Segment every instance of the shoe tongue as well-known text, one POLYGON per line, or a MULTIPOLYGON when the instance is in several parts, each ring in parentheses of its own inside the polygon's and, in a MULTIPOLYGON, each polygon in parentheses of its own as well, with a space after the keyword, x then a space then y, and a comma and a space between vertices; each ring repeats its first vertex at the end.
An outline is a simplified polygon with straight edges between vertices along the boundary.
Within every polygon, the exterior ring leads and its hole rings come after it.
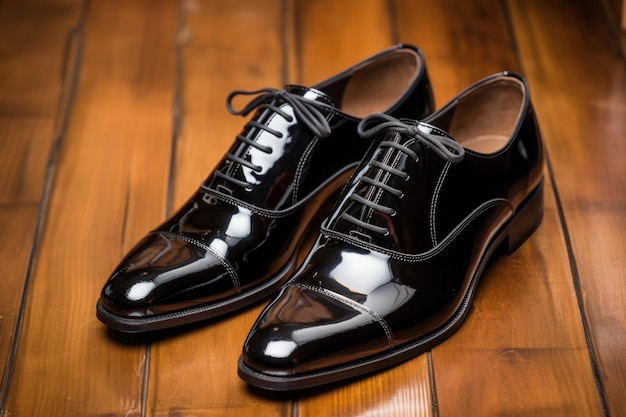
POLYGON ((323 103, 334 107, 338 107, 332 98, 323 92, 314 88, 291 84, 285 86, 285 91, 295 95, 301 96, 307 99, 314 101, 323 103))
POLYGON ((435 126, 427 123, 425 122, 420 122, 422 121, 418 122, 417 127, 421 132, 432 135, 437 136, 443 137, 456 142, 456 140, 446 132, 435 126))

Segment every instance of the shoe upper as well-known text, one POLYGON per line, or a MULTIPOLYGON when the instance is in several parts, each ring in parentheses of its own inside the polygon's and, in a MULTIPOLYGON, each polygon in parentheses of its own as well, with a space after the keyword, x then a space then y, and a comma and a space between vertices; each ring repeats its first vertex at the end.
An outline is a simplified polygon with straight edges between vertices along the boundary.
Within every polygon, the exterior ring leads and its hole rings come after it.
POLYGON ((407 45, 399 45, 388 49, 312 87, 289 85, 281 90, 267 88, 254 92, 234 91, 227 100, 228 109, 232 114, 252 115, 225 156, 192 197, 171 217, 141 240, 122 260, 104 286, 99 303, 106 312, 121 317, 148 317, 229 301, 234 309, 245 300, 245 292, 280 284, 293 271, 298 247, 306 230, 328 214, 327 201, 332 201, 372 143, 357 134, 357 126, 363 116, 372 111, 380 111, 400 117, 415 114, 426 115, 432 111, 432 95, 422 56, 417 48, 407 45), (238 95, 249 95, 253 98, 242 110, 235 110, 232 104, 238 95))
POLYGON ((344 190, 336 207, 322 226, 320 235, 302 266, 257 319, 244 345, 242 360, 247 367, 262 374, 278 376, 299 375, 361 361, 427 338, 454 322, 468 301, 468 291, 488 256, 504 237, 502 231, 542 182, 544 158, 540 136, 525 81, 518 74, 502 73, 487 78, 466 89, 440 110, 422 121, 392 118, 385 115, 372 115, 361 122, 360 134, 375 138, 375 145, 367 154, 344 190))

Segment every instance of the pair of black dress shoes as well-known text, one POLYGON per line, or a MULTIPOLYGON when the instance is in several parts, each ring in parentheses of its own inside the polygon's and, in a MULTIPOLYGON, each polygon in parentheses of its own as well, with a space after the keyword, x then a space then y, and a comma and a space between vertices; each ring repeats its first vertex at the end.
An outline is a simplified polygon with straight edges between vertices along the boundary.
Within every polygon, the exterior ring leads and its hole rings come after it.
POLYGON ((488 259, 499 246, 511 253, 529 237, 541 222, 543 210, 542 184, 544 157, 540 135, 524 78, 507 72, 492 75, 469 87, 433 114, 433 99, 423 56, 416 47, 398 44, 310 88, 290 85, 283 90, 265 89, 253 92, 234 91, 226 101, 231 114, 254 114, 216 168, 181 210, 143 239, 125 257, 104 286, 97 307, 97 317, 113 329, 131 333, 156 330, 226 314, 274 294, 247 337, 239 363, 239 375, 250 384, 273 390, 302 389, 360 375, 399 363, 440 343, 459 327, 468 310, 476 285, 488 259), (298 252, 310 228, 320 233, 302 265, 297 266, 298 252), (252 100, 239 112, 230 105, 235 95, 252 95, 252 100))

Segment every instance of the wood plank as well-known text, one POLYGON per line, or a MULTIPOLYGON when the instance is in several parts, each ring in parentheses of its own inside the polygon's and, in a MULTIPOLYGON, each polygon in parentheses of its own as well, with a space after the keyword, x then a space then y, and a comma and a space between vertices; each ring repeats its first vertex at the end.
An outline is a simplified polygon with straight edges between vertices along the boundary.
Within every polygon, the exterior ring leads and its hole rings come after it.
POLYGON ((146 357, 143 342, 130 338, 122 341, 112 337, 95 317, 95 302, 103 283, 125 250, 163 216, 165 201, 171 138, 171 99, 174 82, 174 47, 178 9, 176 1, 95 1, 91 3, 85 31, 85 51, 80 81, 67 134, 60 153, 55 182, 28 297, 23 328, 5 411, 6 415, 50 416, 141 415, 141 390, 146 357))
MULTIPOLYGON (((291 51, 296 67, 290 69, 289 75, 296 83, 309 84, 315 83, 389 46, 394 43, 393 11, 389 6, 389 2, 372 0, 356 2, 341 2, 326 0, 313 2, 297 2, 294 7, 295 19, 293 38, 297 41, 290 44, 296 49, 291 51)), ((346 416, 361 415, 402 416, 406 415, 425 416, 432 415, 433 408, 427 356, 423 355, 401 366, 348 383, 337 384, 320 391, 313 391, 298 397, 297 411, 299 416, 346 416)))
POLYGON ((294 30, 287 42, 289 53, 293 58, 289 63, 295 66, 289 68, 288 75, 289 82, 307 85, 314 84, 359 61, 389 46, 394 43, 391 12, 388 2, 383 0, 337 1, 327 0, 308 2, 290 0, 294 23, 286 26, 294 30))
MULTIPOLYGON (((433 350, 433 358, 437 394, 441 416, 462 414, 468 416, 501 415, 554 416, 586 416, 603 414, 600 401, 594 382, 571 278, 566 250, 553 195, 547 191, 543 223, 534 235, 511 256, 497 258, 486 272, 478 289, 470 314, 465 323, 453 337, 433 350)), ((550 189, 549 181, 545 186, 550 189)))
POLYGON ((429 378, 428 355, 424 354, 402 365, 375 375, 369 375, 354 381, 345 381, 305 392, 298 395, 298 417, 329 416, 351 416, 368 415, 396 417, 403 416, 433 416, 432 395, 429 378))
POLYGON ((21 1, 13 0, 0 3, 0 72, 0 228, 3 232, 0 238, 0 253, 2 277, 2 288, 0 295, 0 405, 6 393, 5 381, 9 378, 11 360, 9 356, 14 337, 32 248, 40 202, 50 150, 59 130, 56 120, 65 113, 62 97, 67 91, 68 80, 63 78, 63 68, 71 70, 72 64, 64 53, 73 27, 77 24, 80 12, 80 1, 69 1, 63 6, 56 4, 37 4, 35 8, 34 1, 21 1))
POLYGON ((182 205, 197 188, 221 158, 243 126, 247 119, 230 115, 226 110, 225 101, 228 94, 234 89, 253 90, 270 86, 280 88, 283 83, 282 76, 284 58, 281 54, 281 8, 277 1, 273 0, 264 7, 248 0, 238 0, 229 3, 205 1, 185 2, 186 23, 180 32, 180 40, 183 44, 182 70, 183 76, 180 130, 176 145, 175 177, 172 207, 182 205), (221 35, 229 32, 229 36, 221 35))
POLYGON ((25 277, 28 267, 38 210, 37 206, 31 207, 19 206, 6 206, 0 207, 0 230, 4 231, 0 242, 0 258, 2 262, 2 271, 3 281, 0 296, 0 379, 0 406, 6 390, 5 381, 10 376, 11 352, 12 343, 15 336, 21 298, 24 288, 25 277), (25 236, 20 241, 16 241, 15 236, 25 236))
POLYGON ((80 11, 81 1, 69 0, 63 4, 52 2, 7 0, 0 4, 0 54, 3 58, 0 62, 0 166, 0 204, 35 204, 39 202, 50 147, 54 138, 56 117, 63 84, 65 53, 70 32, 77 23, 80 11))
POLYGON ((626 303, 626 261, 623 256, 626 246, 626 167, 623 156, 626 133, 626 75, 623 58, 616 49, 600 5, 590 1, 572 3, 565 1, 551 0, 547 1, 510 1, 512 21, 517 33, 520 54, 534 90, 536 109, 541 116, 570 238, 580 284, 581 297, 598 361, 601 380, 605 390, 609 411, 612 416, 626 415, 626 357, 623 350, 626 345, 625 307, 626 303))
MULTIPOLYGON (((181 128, 176 148, 172 209, 176 209, 194 192, 229 147, 248 119, 230 115, 225 108, 225 99, 229 92, 236 89, 252 90, 264 87, 281 87, 284 59, 281 43, 281 2, 277 0, 262 2, 247 0, 220 2, 205 0, 185 4, 185 18, 181 32, 183 42, 182 57, 181 128)), ((245 338, 263 305, 258 305, 225 318, 218 319, 161 334, 152 344, 147 401, 147 416, 291 416, 291 403, 289 395, 277 398, 263 395, 254 395, 237 375, 237 362, 245 338)))
POLYGON ((424 54, 431 81, 434 87, 435 103, 437 107, 442 106, 463 89, 479 79, 500 71, 517 69, 512 42, 508 34, 505 17, 499 2, 495 0, 480 0, 460 2, 453 0, 445 0, 436 2, 396 0, 395 5, 400 41, 412 43, 421 48, 424 54))
MULTIPOLYGON (((433 349, 434 380, 440 415, 534 415, 597 415, 601 410, 588 357, 564 241, 553 194, 547 185, 545 215, 542 226, 530 240, 511 257, 496 259, 484 275, 468 318, 460 330, 447 341, 433 349)), ((506 12, 497 0, 482 0, 470 2, 396 2, 400 37, 421 45, 425 53, 438 105, 442 105, 461 89, 486 75, 504 70, 520 70, 514 54, 515 46, 509 35, 506 12), (455 14, 448 13, 454 6, 455 14)))

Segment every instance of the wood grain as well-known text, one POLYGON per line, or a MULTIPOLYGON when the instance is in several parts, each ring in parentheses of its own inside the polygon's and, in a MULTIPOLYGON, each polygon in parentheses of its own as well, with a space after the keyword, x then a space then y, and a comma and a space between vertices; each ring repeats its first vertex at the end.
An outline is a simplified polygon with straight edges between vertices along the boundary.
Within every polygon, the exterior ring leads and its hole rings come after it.
POLYGON ((6 0, 0 6, 0 121, 0 179, 0 204, 37 204, 40 197, 50 148, 57 132, 56 121, 64 85, 65 56, 72 29, 77 25, 81 7, 81 1, 50 2, 6 0))
POLYGON ((500 0, 481 0, 460 2, 453 0, 446 0, 434 2, 424 1, 394 0, 399 37, 402 42, 412 43, 420 47, 424 53, 434 91, 436 106, 440 107, 462 90, 483 77, 505 70, 519 70, 514 53, 514 44, 509 35, 505 13, 502 9, 500 0))
POLYGON ((17 333, 16 328, 24 286, 29 272, 30 255, 33 249, 40 204, 45 181, 47 164, 51 149, 61 130, 57 120, 66 113, 63 97, 67 92, 69 80, 64 79, 64 68, 70 72, 72 65, 66 52, 73 28, 77 23, 80 13, 80 1, 68 2, 62 7, 58 4, 40 4, 36 9, 33 1, 5 1, 0 6, 0 98, 0 228, 3 232, 0 237, 0 269, 2 277, 0 296, 0 404, 5 395, 12 364, 10 350, 17 333))
POLYGON ((297 401, 298 416, 304 417, 315 416, 351 416, 368 415, 396 417, 401 416, 433 416, 434 406, 429 377, 428 355, 424 354, 417 357, 402 365, 375 375, 369 375, 353 381, 346 381, 311 390, 298 394, 297 401))
POLYGON ((289 68, 288 74, 290 82, 308 85, 316 83, 393 44, 392 17, 388 2, 381 0, 356 0, 340 1, 324 0, 309 2, 289 0, 294 3, 292 8, 293 16, 289 18, 294 22, 286 26, 293 28, 293 40, 288 40, 287 45, 291 47, 289 54, 295 58, 289 62, 296 67, 289 68))
POLYGON ((559 416, 578 416, 601 415, 602 408, 594 380, 583 333, 566 251, 553 195, 548 191, 546 195, 544 220, 537 232, 512 256, 496 258, 483 277, 468 318, 463 326, 453 337, 433 350, 433 358, 437 395, 442 416, 463 414, 470 416, 500 415, 559 416))
POLYGON ((511 1, 512 21, 518 34, 520 54, 535 92, 535 103, 547 141, 566 222, 581 295, 580 300, 590 329, 589 334, 597 357, 601 381, 605 390, 608 409, 612 416, 626 416, 626 358, 624 354, 626 343, 626 317, 624 311, 626 304, 626 261, 623 255, 626 248, 626 167, 623 156, 626 133, 626 76, 623 58, 615 54, 614 41, 600 9, 591 2, 582 2, 575 8, 568 2, 553 0, 544 2, 511 1))
POLYGON ((38 212, 38 207, 27 207, 21 206, 6 206, 0 207, 0 229, 5 233, 0 240, 0 259, 2 259, 2 274, 4 278, 0 295, 0 370, 0 402, 5 393, 5 389, 9 387, 6 381, 10 376, 13 359, 11 355, 12 344, 17 333, 16 329, 22 295, 33 243, 32 239, 35 234, 36 221, 38 212), (25 236, 20 242, 15 242, 15 236, 25 236))
POLYGON ((167 174, 162 168, 168 164, 171 126, 171 93, 173 89, 173 48, 177 10, 175 2, 158 1, 112 2, 92 2, 85 28, 85 51, 80 81, 66 137, 60 152, 56 177, 27 301, 23 328, 5 410, 6 414, 27 416, 48 415, 140 415, 145 349, 141 343, 121 343, 110 337, 103 326, 95 319, 94 308, 102 284, 127 246, 163 215, 167 174), (148 152, 143 145, 152 144, 148 152))
MULTIPOLYGON (((564 244, 554 200, 548 185, 545 219, 540 229, 515 255, 505 259, 497 259, 484 275, 468 318, 459 332, 441 345, 433 349, 433 360, 435 387, 441 415, 534 415, 592 415, 601 411, 587 352, 566 252, 549 248, 562 248, 564 244), (550 250, 550 258, 544 258, 545 250, 550 250), (568 380, 560 379, 565 371, 568 380)), ((435 92, 442 92, 446 101, 455 93, 449 89, 454 86, 457 91, 489 74, 505 70, 520 70, 514 54, 514 43, 507 26, 507 12, 498 1, 484 0, 457 4, 454 15, 447 13, 451 5, 444 2, 397 2, 400 35, 421 45, 427 57, 435 92), (414 23, 408 17, 419 11, 414 23), (419 16, 428 16, 428 20, 420 23, 419 16), (414 8, 410 14, 405 6, 414 8)), ((438 104, 443 104, 440 94, 438 104)))

